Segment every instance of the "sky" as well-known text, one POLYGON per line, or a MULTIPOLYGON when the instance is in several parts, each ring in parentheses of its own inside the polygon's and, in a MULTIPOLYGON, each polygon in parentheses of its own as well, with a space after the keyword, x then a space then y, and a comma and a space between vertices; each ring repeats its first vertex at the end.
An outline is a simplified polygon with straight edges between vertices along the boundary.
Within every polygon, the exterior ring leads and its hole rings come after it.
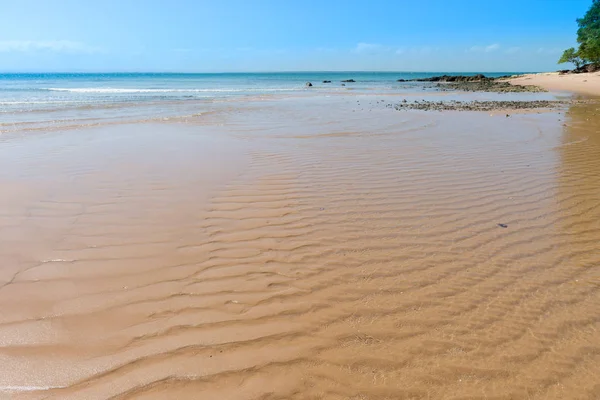
POLYGON ((569 67, 555 64, 563 50, 576 44, 576 18, 581 17, 591 4, 591 0, 506 0, 500 1, 468 0, 197 0, 0 0, 0 72, 234 72, 277 71, 433 71, 527 72, 548 71, 569 67))

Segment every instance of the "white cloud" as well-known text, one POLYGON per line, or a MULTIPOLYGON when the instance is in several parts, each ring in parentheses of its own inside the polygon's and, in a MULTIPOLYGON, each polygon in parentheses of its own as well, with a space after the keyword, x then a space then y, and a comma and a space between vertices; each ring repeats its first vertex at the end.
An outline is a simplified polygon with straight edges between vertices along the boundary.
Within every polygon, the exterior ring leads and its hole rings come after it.
POLYGON ((414 55, 428 55, 440 50, 440 47, 426 46, 418 46, 408 47, 404 46, 398 47, 393 47, 380 44, 360 42, 356 47, 352 49, 352 53, 363 54, 368 54, 372 55, 379 54, 414 55))
POLYGON ((557 48, 550 48, 540 47, 537 51, 538 54, 549 55, 556 55, 561 53, 562 52, 561 49, 557 48))
POLYGON ((491 52, 499 49, 500 47, 500 45, 498 44, 492 44, 488 46, 486 46, 484 51, 487 52, 491 52))
POLYGON ((442 50, 438 47, 426 46, 418 46, 414 47, 398 47, 394 54, 401 55, 427 55, 442 50))
POLYGON ((357 45, 353 50, 353 52, 357 53, 366 54, 373 54, 381 52, 385 52, 390 50, 389 48, 380 44, 377 44, 360 42, 357 45))
POLYGON ((474 52, 492 52, 498 50, 500 47, 500 45, 496 43, 486 46, 473 46, 467 51, 474 52))
POLYGON ((29 40, 11 40, 7 41, 0 41, 0 52, 20 52, 24 53, 39 52, 76 53, 85 53, 89 54, 99 52, 100 48, 92 47, 80 42, 65 40, 33 41, 29 40))

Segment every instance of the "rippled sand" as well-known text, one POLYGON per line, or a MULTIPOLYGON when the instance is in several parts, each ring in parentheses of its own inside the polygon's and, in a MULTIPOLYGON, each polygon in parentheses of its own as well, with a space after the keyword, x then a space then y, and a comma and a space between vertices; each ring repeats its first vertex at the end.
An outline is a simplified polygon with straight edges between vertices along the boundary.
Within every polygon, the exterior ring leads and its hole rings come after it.
POLYGON ((291 99, 228 108, 215 115, 174 123, 129 125, 45 133, 11 134, 0 136, 0 305, 0 398, 36 399, 600 399, 600 121, 597 104, 577 104, 567 110, 510 116, 469 113, 396 112, 374 96, 291 99))

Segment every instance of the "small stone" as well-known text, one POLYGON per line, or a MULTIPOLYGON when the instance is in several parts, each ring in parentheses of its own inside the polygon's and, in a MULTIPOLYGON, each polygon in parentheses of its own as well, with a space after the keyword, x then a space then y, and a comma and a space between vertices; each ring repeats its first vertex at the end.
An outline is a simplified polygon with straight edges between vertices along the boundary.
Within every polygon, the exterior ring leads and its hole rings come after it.
POLYGON ((498 226, 502 228, 508 228, 508 225, 507 224, 499 223, 498 226))

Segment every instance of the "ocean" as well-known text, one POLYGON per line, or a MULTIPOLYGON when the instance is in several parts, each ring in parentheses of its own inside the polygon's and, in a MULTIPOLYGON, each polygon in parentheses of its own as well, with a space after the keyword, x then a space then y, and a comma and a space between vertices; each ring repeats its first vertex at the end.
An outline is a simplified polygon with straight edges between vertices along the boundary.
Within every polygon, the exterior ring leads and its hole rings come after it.
MULTIPOLYGON (((200 74, 162 73, 52 73, 20 74, 16 73, 0 74, 0 106, 2 112, 32 110, 41 108, 74 107, 89 104, 99 104, 148 101, 199 99, 306 91, 305 82, 312 82, 314 86, 312 90, 364 90, 371 89, 386 90, 404 89, 412 83, 397 83, 398 79, 415 79, 447 74, 443 72, 423 73, 417 72, 291 72, 289 73, 206 73, 200 74), (357 82, 341 86, 341 80, 353 79, 357 82), (323 80, 331 80, 331 84, 323 84, 323 80)), ((517 72, 488 73, 487 76, 500 76, 517 72)), ((473 75, 478 72, 446 73, 449 74, 473 75)))
MULTIPOLYGON (((445 74, 445 72, 287 72, 283 73, 6 73, 0 74, 0 133, 19 129, 41 129, 49 126, 92 125, 101 120, 105 122, 125 119, 136 122, 152 119, 195 114, 208 111, 215 104, 243 98, 254 99, 263 99, 275 96, 304 96, 313 93, 330 94, 358 93, 362 92, 395 93, 425 88, 424 84, 416 82, 397 82, 398 79, 415 79, 445 74), (314 86, 307 89, 306 82, 311 82, 314 86), (343 79, 356 82, 342 84, 343 79), (326 79, 332 83, 323 83, 326 79)), ((489 76, 511 75, 519 72, 485 73, 489 76)), ((450 74, 474 75, 478 72, 463 72, 450 74)))

